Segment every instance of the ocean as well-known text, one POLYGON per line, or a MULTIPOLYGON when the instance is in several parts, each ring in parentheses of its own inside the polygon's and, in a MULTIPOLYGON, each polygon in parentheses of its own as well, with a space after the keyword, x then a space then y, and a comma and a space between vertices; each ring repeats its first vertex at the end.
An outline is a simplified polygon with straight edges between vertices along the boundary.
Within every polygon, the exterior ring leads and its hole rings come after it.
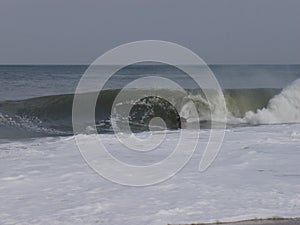
MULTIPOLYGON (((209 104, 202 90, 183 71, 168 65, 140 64, 125 67, 117 72, 104 86, 100 93, 95 109, 95 120, 87 122, 86 129, 78 134, 89 143, 96 135, 89 132, 95 128, 104 144, 109 147, 113 155, 127 162, 138 165, 147 165, 160 161, 169 154, 178 138, 178 116, 184 117, 187 123, 198 123, 201 129, 199 140, 209 137, 212 114, 226 113, 227 126, 221 151, 214 163, 203 173, 198 173, 198 165, 203 149, 196 150, 188 165, 172 178, 160 184, 147 187, 128 187, 112 183, 95 173, 84 161, 76 145, 72 124, 72 102, 77 85, 88 66, 84 65, 0 65, 0 202, 0 223, 7 224, 168 224, 226 221, 232 221, 244 219, 299 216, 300 208, 300 166, 300 65, 210 65, 222 89, 226 102, 227 112, 218 112, 218 98, 209 104), (158 89, 155 93, 167 93, 174 98, 174 102, 168 102, 157 96, 146 97, 139 102, 123 101, 117 107, 133 106, 128 118, 117 114, 118 123, 121 127, 125 120, 129 120, 131 131, 142 137, 152 132, 161 132, 160 128, 152 130, 149 124, 153 118, 160 117, 164 119, 167 131, 166 144, 147 155, 128 155, 114 133, 111 120, 113 102, 124 86, 137 79, 147 76, 157 76, 171 79, 185 89, 188 94, 184 97, 171 88, 158 89), (191 102, 195 103, 198 115, 190 115, 186 106, 191 102), (171 104, 183 109, 180 113, 171 104)), ((150 88, 146 86, 140 88, 127 91, 135 94, 150 88)), ((97 84, 90 89, 95 90, 97 84)), ((105 66, 101 71, 106 72, 105 66)))
MULTIPOLYGON (((0 80, 1 84, 0 97, 0 138, 20 138, 24 137, 72 135, 72 103, 76 87, 87 66, 39 66, 0 66, 0 80)), ((211 68, 219 82, 224 94, 229 114, 228 125, 248 124, 291 123, 300 121, 299 109, 299 93, 300 65, 244 65, 226 66, 212 65, 211 68), (289 110, 285 114, 288 106, 289 110)), ((182 108, 189 100, 193 101, 199 113, 200 121, 209 121, 211 112, 208 104, 199 87, 181 71, 172 66, 164 65, 137 65, 126 67, 115 74, 107 83, 101 93, 102 99, 97 100, 95 121, 99 124, 98 129, 100 133, 111 132, 110 121, 112 104, 122 87, 135 79, 147 76, 158 76, 171 79, 180 84, 189 93, 188 97, 177 96, 176 91, 165 89, 173 96, 177 97, 174 101, 182 108)), ((167 102, 153 98, 148 100, 159 107, 141 122, 142 117, 149 113, 150 108, 140 102, 139 113, 133 111, 130 119, 134 131, 146 131, 149 119, 156 116, 161 116, 166 112, 171 115, 165 116, 170 129, 176 128, 176 118, 167 102)), ((105 72, 105 67, 101 71, 105 72)))

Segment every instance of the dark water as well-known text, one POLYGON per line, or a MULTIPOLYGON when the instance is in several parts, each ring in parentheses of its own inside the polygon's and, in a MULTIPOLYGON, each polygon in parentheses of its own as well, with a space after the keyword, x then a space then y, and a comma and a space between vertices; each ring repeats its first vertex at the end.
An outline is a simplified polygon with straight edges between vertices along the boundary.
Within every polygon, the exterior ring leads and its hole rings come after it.
MULTIPOLYGON (((73 95, 80 79, 87 68, 85 65, 71 66, 0 66, 0 138, 11 138, 60 135, 72 135, 72 109, 73 95)), ((215 65, 210 67, 216 76, 223 90, 228 109, 233 116, 241 117, 248 111, 253 111, 266 107, 270 99, 295 80, 300 79, 300 66, 296 65, 258 66, 254 65, 232 66, 221 66, 215 65)), ((181 71, 171 66, 163 65, 135 65, 124 68, 114 75, 105 86, 105 90, 101 92, 100 97, 97 102, 95 119, 98 124, 99 132, 111 132, 110 121, 112 103, 124 85, 136 79, 147 76, 159 76, 171 79, 187 90, 189 96, 182 96, 175 91, 166 89, 161 91, 166 92, 175 97, 177 106, 182 107, 189 101, 193 101, 197 108, 201 122, 209 122, 211 110, 208 105, 201 89, 181 71)), ((169 129, 176 129, 178 113, 174 107, 161 98, 144 98, 133 107, 129 118, 122 119, 129 119, 132 124, 132 129, 141 130, 147 130, 149 121, 154 117, 158 116, 164 119, 169 129)), ((99 76, 108 70, 104 66, 99 74, 94 75, 99 76)), ((130 102, 123 102, 123 104, 130 104, 130 102)))

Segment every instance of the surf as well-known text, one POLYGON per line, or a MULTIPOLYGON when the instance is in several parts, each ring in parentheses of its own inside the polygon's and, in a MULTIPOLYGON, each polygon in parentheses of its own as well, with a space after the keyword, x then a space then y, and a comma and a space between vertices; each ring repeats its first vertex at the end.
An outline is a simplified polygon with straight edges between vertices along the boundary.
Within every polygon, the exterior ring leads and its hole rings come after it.
MULTIPOLYGON (((62 94, 19 100, 4 101, 0 103, 0 112, 1 138, 48 136, 72 135, 72 110, 73 94, 62 94)), ((284 123, 300 123, 300 78, 283 89, 266 88, 248 89, 227 89, 223 90, 227 108, 228 126, 233 126, 284 123)), ((173 102, 167 102, 157 96, 146 96, 138 102, 125 101, 117 106, 120 107, 131 105, 132 109, 129 118, 120 116, 119 124, 122 124, 125 120, 129 120, 133 131, 137 132, 149 130, 149 121, 154 117, 162 117, 166 122, 168 130, 177 129, 178 125, 177 119, 179 114, 189 122, 198 122, 202 128, 209 128, 210 122, 211 114, 226 113, 218 111, 219 99, 212 97, 213 101, 209 103, 203 93, 200 89, 190 89, 186 90, 189 95, 185 96, 175 90, 162 89, 154 93, 167 92, 174 98, 173 102), (189 104, 195 104, 199 115, 189 115, 189 104), (173 104, 182 109, 181 112, 177 112, 173 104)), ((96 124, 97 128, 100 133, 108 133, 112 132, 110 121, 113 102, 121 89, 110 89, 101 91, 98 98, 95 110, 95 121, 87 121, 87 128, 96 124)), ((127 90, 130 92, 143 92, 143 90, 127 90)))

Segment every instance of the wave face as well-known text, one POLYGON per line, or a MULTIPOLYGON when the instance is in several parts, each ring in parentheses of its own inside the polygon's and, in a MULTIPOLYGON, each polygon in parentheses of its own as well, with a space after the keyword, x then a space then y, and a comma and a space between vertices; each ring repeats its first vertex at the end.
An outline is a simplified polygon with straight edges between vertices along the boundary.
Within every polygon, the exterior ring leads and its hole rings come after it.
MULTIPOLYGON (((0 103, 0 138, 11 138, 64 135, 72 135, 72 110, 73 94, 63 94, 22 100, 6 101, 0 103)), ((224 90, 224 94, 227 106, 228 114, 228 124, 234 126, 238 125, 253 124, 296 123, 300 122, 300 79, 283 89, 271 89, 267 88, 257 89, 230 89, 224 90)), ((133 104, 131 101, 119 103, 117 107, 132 105, 129 118, 123 115, 118 115, 120 125, 128 120, 133 132, 137 132, 149 130, 149 123, 152 118, 157 117, 163 118, 168 129, 178 129, 178 118, 179 114, 176 109, 172 104, 182 109, 180 116, 185 117, 188 122, 200 122, 200 126, 209 128, 210 124, 211 113, 225 113, 218 111, 218 99, 214 99, 210 107, 203 93, 199 90, 188 90, 189 96, 184 96, 175 90, 160 90, 174 96, 174 101, 170 103, 156 96, 146 97, 133 104), (189 105, 192 101, 195 105, 199 115, 189 115, 189 105)), ((110 121, 113 102, 120 91, 119 89, 101 91, 95 109, 95 121, 87 121, 87 132, 96 120, 96 125, 98 132, 103 133, 112 132, 110 121)), ((140 90, 127 90, 137 92, 140 90)))

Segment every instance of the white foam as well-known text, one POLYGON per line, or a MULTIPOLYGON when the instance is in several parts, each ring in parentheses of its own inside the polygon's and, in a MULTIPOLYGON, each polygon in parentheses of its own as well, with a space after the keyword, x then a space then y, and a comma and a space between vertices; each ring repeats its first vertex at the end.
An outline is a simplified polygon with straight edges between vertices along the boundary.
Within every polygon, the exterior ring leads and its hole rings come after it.
MULTIPOLYGON (((289 124, 285 125, 275 125, 242 127, 226 130, 226 135, 221 151, 216 160, 206 172, 202 173, 197 172, 202 153, 198 148, 188 165, 172 178, 160 184, 141 188, 126 187, 112 183, 99 176, 90 169, 82 158, 77 148, 73 137, 56 137, 14 141, 0 144, 0 199, 6 204, 0 204, 0 221, 4 224, 108 224, 128 224, 132 225, 149 224, 179 224, 224 221, 272 217, 292 217, 299 216, 300 208, 300 166, 299 162, 300 152, 299 144, 300 124, 289 124), (6 151, 18 153, 7 155, 6 151)), ((113 153, 118 152, 121 159, 131 160, 132 156, 125 151, 121 151, 115 135, 102 134, 100 135, 81 135, 88 142, 100 136, 103 142, 113 153)), ((172 144, 178 137, 178 131, 169 132, 167 146, 157 149, 157 153, 152 152, 155 161, 161 159, 162 151, 173 148, 172 144)), ((209 130, 203 130, 200 139, 209 134, 209 130)), ((136 158, 143 164, 143 155, 136 158)))

